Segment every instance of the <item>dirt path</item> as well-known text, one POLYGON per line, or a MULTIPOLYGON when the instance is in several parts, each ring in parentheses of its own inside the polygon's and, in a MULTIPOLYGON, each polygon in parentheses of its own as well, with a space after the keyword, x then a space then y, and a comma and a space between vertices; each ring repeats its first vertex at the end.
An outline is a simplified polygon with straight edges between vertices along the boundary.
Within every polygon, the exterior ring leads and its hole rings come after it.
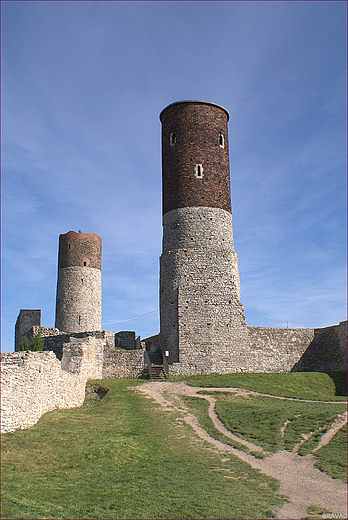
MULTIPOLYGON (((216 400, 213 396, 197 394, 198 391, 229 391, 239 395, 269 395, 235 388, 202 388, 189 386, 182 382, 174 383, 165 381, 145 383, 135 389, 158 403, 164 411, 176 411, 181 414, 184 421, 191 426, 200 437, 214 446, 221 453, 231 453, 266 475, 273 477, 279 480, 281 484, 279 492, 289 497, 290 502, 275 512, 278 519, 301 519, 307 515, 307 508, 311 505, 316 505, 330 510, 341 518, 347 518, 347 488, 344 482, 330 477, 313 466, 316 461, 315 456, 311 454, 303 457, 286 451, 280 451, 263 459, 258 458, 214 439, 204 430, 200 427, 195 416, 191 414, 180 397, 185 395, 199 397, 209 401, 209 414, 216 428, 226 436, 246 446, 252 451, 264 451, 261 447, 237 437, 227 430, 217 416, 214 409, 216 400)), ((336 431, 347 422, 347 414, 343 414, 333 425, 331 429, 322 438, 320 447, 330 441, 336 431)), ((276 397, 281 399, 298 400, 289 398, 276 397)))

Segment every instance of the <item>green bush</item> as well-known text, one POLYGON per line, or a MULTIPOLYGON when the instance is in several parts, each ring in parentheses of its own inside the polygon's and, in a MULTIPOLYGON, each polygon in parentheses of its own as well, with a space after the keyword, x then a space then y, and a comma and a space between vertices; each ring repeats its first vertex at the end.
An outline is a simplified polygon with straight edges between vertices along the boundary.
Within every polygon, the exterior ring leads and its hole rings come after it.
POLYGON ((29 342, 27 336, 23 336, 20 341, 19 346, 19 350, 21 351, 25 351, 29 350, 29 342))
POLYGON ((28 340, 27 336, 23 336, 21 339, 19 346, 19 350, 22 351, 42 351, 44 347, 44 339, 41 337, 40 330, 37 335, 33 337, 33 341, 29 344, 29 340, 28 340))

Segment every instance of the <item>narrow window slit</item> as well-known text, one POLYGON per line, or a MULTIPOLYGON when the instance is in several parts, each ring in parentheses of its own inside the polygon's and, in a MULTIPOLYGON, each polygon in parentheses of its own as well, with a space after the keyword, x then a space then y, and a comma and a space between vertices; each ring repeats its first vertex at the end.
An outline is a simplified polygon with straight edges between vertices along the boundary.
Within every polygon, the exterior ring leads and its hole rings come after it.
POLYGON ((195 174, 196 178, 201 179, 203 176, 203 168, 202 164, 196 164, 195 169, 195 174))
POLYGON ((170 132, 170 146, 173 147, 176 143, 176 135, 173 131, 171 134, 170 132))

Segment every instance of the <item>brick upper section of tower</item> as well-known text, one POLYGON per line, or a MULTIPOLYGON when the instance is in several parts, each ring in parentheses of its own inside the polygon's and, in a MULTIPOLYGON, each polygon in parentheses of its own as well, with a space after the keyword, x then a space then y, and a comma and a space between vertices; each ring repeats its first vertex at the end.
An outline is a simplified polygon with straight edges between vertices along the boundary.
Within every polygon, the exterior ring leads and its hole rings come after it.
POLYGON ((59 235, 59 259, 58 268, 74 267, 74 266, 95 268, 101 270, 101 238, 95 233, 86 233, 70 231, 68 233, 59 235))
POLYGON ((162 124, 162 164, 163 214, 178 208, 203 206, 223 209, 231 213, 231 204, 227 122, 229 118, 228 113, 223 107, 210 103, 198 101, 183 101, 169 105, 161 112, 160 117, 162 124))

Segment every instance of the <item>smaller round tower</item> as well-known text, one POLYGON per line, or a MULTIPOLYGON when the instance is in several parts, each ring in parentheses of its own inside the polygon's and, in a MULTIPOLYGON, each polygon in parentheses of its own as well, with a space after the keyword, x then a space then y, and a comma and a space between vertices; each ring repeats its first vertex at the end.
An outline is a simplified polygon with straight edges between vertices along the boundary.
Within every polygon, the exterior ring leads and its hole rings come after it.
POLYGON ((59 238, 58 272, 55 327, 64 332, 79 332, 101 330, 101 238, 95 233, 86 233, 70 231, 65 234, 61 234, 59 238))

